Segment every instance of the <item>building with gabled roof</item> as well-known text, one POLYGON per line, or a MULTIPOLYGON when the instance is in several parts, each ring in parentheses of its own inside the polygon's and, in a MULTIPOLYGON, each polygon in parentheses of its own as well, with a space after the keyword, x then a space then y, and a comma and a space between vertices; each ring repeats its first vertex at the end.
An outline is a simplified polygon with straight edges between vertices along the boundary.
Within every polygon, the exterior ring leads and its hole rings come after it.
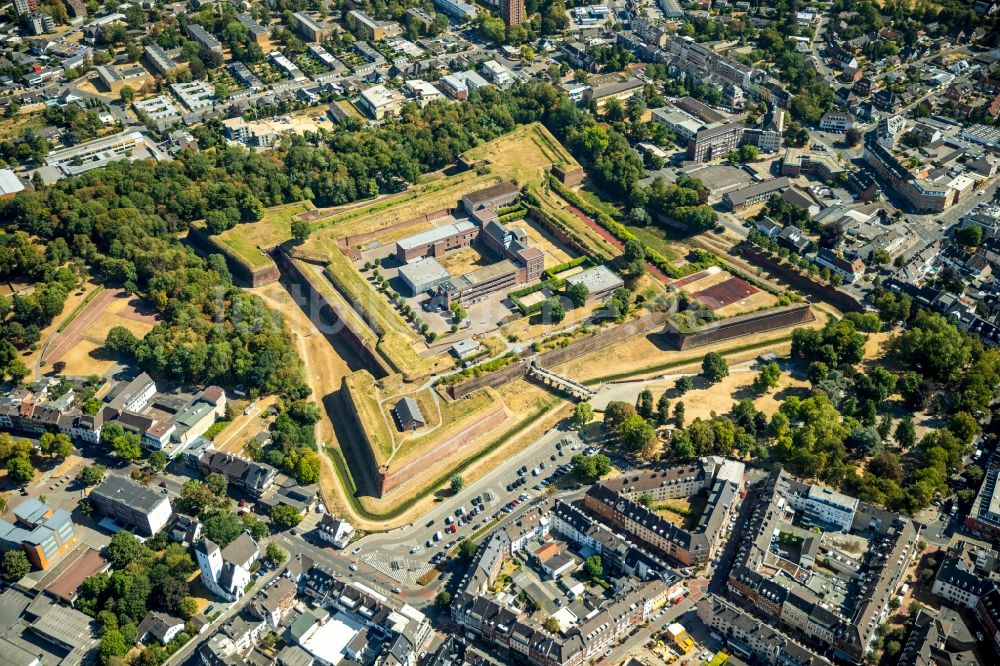
POLYGON ((221 548, 210 539, 205 538, 195 546, 195 552, 201 575, 201 579, 207 588, 215 594, 229 601, 235 601, 242 597, 245 588, 251 577, 250 568, 260 555, 258 545, 248 533, 244 532, 225 548, 221 548))

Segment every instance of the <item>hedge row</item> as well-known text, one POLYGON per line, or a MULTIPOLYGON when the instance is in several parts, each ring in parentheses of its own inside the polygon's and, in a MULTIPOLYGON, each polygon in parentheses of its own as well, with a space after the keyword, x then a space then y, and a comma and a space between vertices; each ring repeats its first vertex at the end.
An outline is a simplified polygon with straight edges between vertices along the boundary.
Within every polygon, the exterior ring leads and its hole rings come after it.
POLYGON ((544 275, 549 279, 555 279, 556 275, 560 273, 575 267, 587 264, 590 260, 588 256, 582 255, 571 260, 549 268, 544 271, 544 275))
POLYGON ((686 264, 682 269, 676 268, 661 254, 641 241, 623 225, 590 204, 550 175, 549 180, 551 187, 561 196, 593 219, 606 230, 615 236, 622 242, 635 241, 643 246, 647 262, 653 265, 670 278, 677 279, 704 269, 714 264, 725 267, 713 253, 696 250, 698 261, 686 264))

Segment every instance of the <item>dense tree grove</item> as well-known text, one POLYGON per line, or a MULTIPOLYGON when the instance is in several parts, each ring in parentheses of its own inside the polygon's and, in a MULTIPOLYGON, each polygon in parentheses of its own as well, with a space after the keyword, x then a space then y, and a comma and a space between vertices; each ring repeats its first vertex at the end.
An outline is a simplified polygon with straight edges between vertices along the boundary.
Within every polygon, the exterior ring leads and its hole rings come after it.
MULTIPOLYGON (((101 639, 100 652, 103 662, 107 663, 112 657, 124 655, 137 641, 136 628, 148 610, 157 610, 188 620, 197 610, 187 579, 197 568, 190 554, 183 545, 168 542, 165 532, 142 544, 131 533, 119 532, 108 546, 108 553, 115 564, 114 573, 102 573, 86 578, 81 585, 75 605, 78 609, 96 619, 100 629, 101 639)), ((188 640, 192 633, 181 632, 170 647, 174 649, 188 640)))

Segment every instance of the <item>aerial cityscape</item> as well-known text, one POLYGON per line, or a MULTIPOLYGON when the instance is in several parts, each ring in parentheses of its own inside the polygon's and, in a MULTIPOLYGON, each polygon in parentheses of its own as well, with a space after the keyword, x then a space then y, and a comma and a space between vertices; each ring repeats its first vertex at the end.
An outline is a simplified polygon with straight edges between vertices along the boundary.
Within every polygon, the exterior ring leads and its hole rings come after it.
POLYGON ((1000 2, 993 0, 732 1, 614 0, 592 5, 561 0, 193 0, 187 1, 11 0, 0 16, 0 666, 992 666, 1000 661, 1000 2))

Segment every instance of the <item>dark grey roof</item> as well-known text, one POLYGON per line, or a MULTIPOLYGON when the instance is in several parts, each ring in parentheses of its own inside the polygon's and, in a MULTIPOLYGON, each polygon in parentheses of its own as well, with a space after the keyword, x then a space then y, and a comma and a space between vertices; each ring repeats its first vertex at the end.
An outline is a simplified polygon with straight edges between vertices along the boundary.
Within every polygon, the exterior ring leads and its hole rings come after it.
POLYGON ((91 491, 91 497, 103 498, 107 501, 125 505, 148 513, 152 511, 166 499, 164 495, 157 491, 139 484, 126 477, 116 474, 110 474, 91 491))
POLYGON ((425 419, 420 410, 418 403, 413 399, 409 397, 404 397, 396 403, 393 409, 401 425, 405 425, 413 421, 417 421, 421 423, 426 423, 425 419))

